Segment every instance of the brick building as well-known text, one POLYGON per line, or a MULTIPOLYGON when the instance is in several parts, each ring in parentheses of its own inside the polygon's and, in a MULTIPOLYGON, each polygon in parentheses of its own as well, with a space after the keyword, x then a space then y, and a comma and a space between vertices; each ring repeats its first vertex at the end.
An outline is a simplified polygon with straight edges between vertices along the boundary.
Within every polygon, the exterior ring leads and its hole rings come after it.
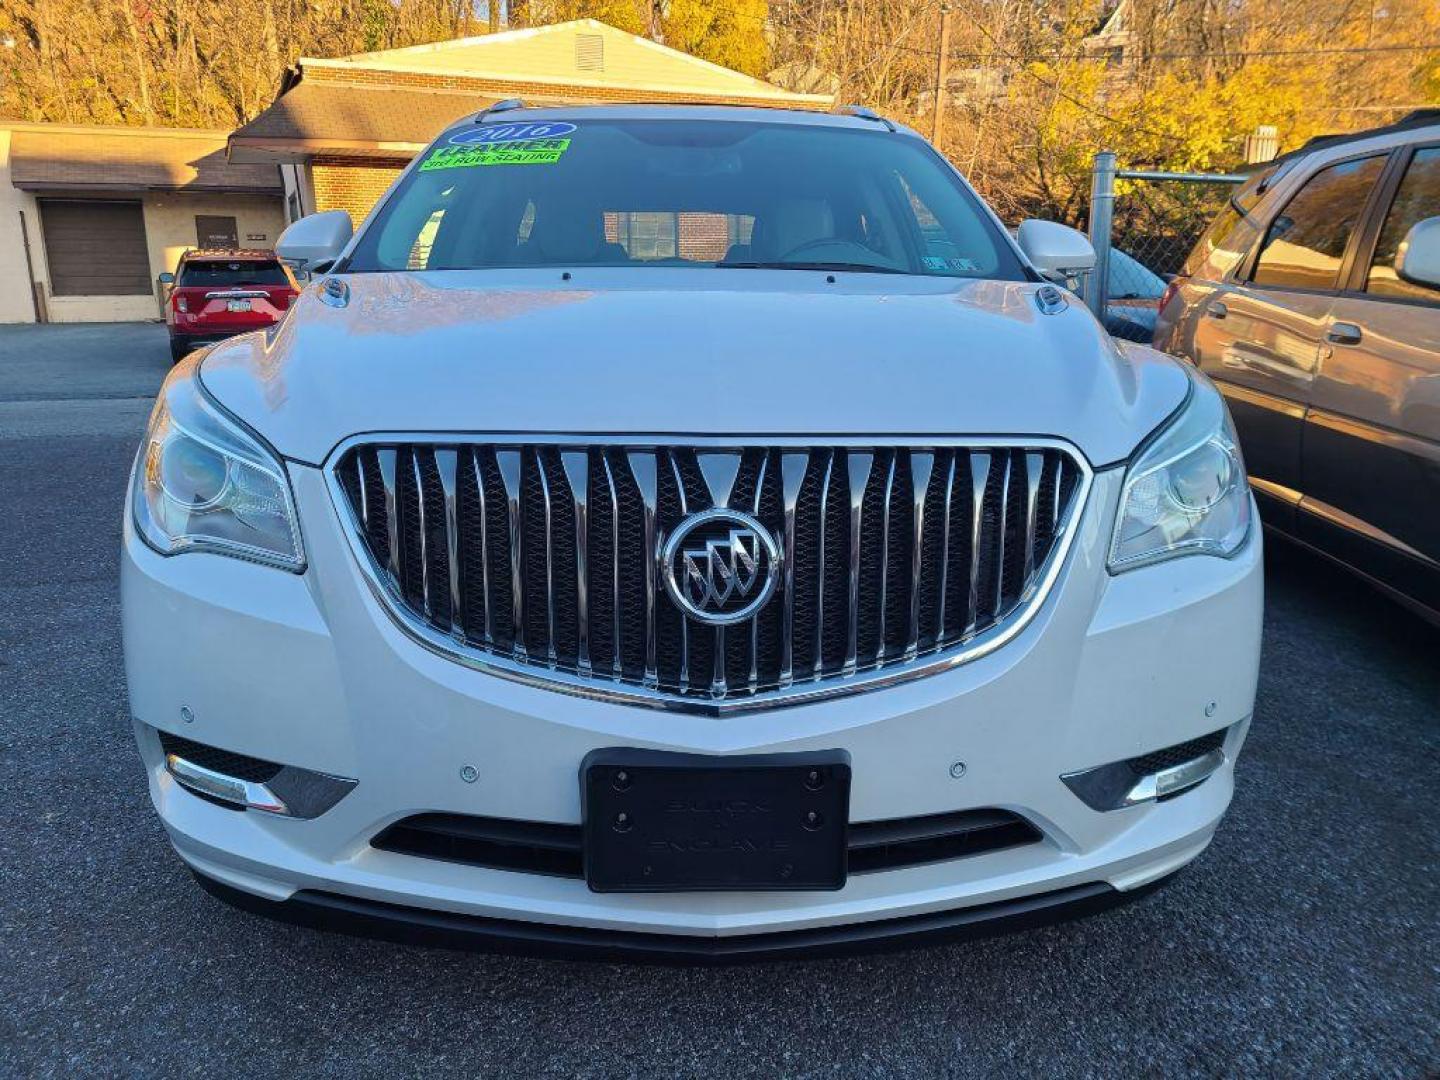
POLYGON ((790 93, 766 82, 587 19, 559 24, 329 60, 303 59, 287 74, 275 103, 229 137, 231 162, 281 164, 289 219, 321 210, 344 208, 358 225, 403 166, 449 123, 497 101, 519 97, 532 104, 564 104, 588 102, 690 102, 826 109, 834 102, 828 95, 790 93))

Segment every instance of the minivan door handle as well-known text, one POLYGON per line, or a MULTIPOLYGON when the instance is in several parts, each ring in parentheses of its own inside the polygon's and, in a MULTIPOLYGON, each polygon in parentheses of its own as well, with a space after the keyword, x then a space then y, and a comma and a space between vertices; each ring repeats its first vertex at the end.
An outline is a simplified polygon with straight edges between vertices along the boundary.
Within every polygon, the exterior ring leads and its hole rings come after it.
POLYGON ((1360 327, 1354 324, 1346 322, 1335 322, 1329 329, 1326 335, 1326 339, 1333 344, 1344 345, 1358 345, 1362 339, 1362 332, 1360 327))
POLYGON ((1227 317, 1228 313, 1228 307, 1222 302, 1217 300, 1209 303, 1206 309, 1206 314, 1215 319, 1223 319, 1227 317))

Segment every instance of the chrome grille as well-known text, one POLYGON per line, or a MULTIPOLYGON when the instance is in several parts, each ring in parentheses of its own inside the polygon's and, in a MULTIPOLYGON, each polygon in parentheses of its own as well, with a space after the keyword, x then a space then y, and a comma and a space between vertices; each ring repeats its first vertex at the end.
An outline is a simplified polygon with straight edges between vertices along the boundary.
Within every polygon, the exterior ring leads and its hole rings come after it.
POLYGON ((814 698, 947 666, 994 647, 1021 625, 1058 570, 1090 479, 1086 465, 1061 442, 1037 440, 1024 445, 940 441, 817 446, 790 441, 761 446, 421 440, 399 436, 352 443, 338 457, 331 476, 337 499, 348 511, 356 547, 382 600, 413 635, 437 650, 487 669, 577 693, 717 711, 814 698), (781 552, 781 582, 773 599, 747 621, 726 627, 709 627, 683 615, 663 588, 657 552, 685 517, 717 505, 751 514, 773 533, 781 552))

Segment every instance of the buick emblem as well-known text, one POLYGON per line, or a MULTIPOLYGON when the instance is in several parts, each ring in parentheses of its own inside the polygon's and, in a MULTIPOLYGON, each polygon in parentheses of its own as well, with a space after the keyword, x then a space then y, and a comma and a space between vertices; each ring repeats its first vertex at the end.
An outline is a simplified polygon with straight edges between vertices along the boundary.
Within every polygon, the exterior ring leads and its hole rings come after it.
POLYGON ((778 579, 781 558, 779 549, 770 531, 748 513, 716 508, 688 516, 666 540, 660 554, 666 591, 682 612, 698 622, 716 626, 738 623, 756 614, 772 596, 778 579))

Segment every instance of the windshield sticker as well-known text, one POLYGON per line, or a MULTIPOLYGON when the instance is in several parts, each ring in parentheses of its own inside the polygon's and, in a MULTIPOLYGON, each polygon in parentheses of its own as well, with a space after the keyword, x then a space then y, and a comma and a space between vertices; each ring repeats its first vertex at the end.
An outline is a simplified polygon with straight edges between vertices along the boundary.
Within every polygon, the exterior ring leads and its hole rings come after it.
POLYGON ((556 139, 573 133, 576 129, 574 124, 562 122, 516 123, 487 125, 454 133, 446 140, 449 146, 471 146, 483 144, 509 143, 541 139, 556 139))
POLYGON ((555 164, 568 148, 571 140, 567 138, 531 138, 508 142, 474 143, 463 145, 447 145, 436 148, 420 166, 420 171, 502 165, 555 164))

